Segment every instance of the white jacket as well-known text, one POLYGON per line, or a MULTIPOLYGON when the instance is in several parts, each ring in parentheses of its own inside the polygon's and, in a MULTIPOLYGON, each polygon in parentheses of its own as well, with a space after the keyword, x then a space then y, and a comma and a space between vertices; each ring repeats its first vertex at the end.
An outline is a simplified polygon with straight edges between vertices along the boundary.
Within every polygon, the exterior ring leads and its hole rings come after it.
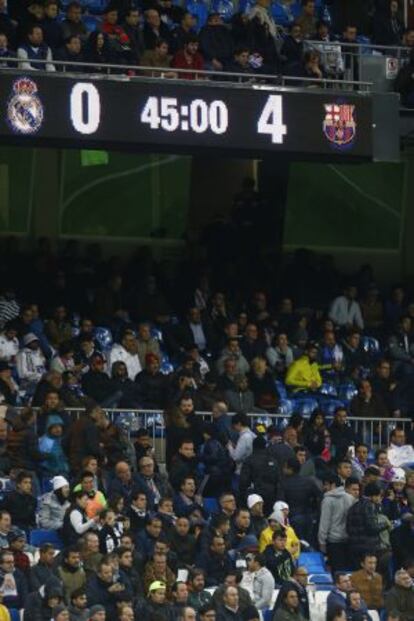
POLYGON ((28 348, 19 351, 16 356, 16 366, 19 379, 23 381, 31 382, 35 382, 39 381, 46 370, 45 363, 45 358, 40 349, 35 351, 28 348))
POLYGON ((136 375, 142 371, 142 367, 139 359, 138 354, 131 354, 120 344, 115 344, 112 348, 109 355, 109 360, 108 371, 110 375, 111 373, 113 362, 120 361, 124 362, 127 368, 128 373, 128 377, 134 382, 136 375))
POLYGON ((0 334, 0 360, 4 360, 8 362, 16 355, 19 349, 19 343, 17 338, 10 339, 9 341, 4 334, 0 334))

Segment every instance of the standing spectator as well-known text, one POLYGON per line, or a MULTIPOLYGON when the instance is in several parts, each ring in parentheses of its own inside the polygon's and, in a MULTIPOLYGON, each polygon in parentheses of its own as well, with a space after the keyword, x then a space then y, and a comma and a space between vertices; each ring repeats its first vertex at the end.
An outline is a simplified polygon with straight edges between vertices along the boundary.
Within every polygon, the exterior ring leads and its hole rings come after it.
POLYGON ((231 59, 233 51, 233 42, 231 32, 223 23, 223 21, 219 13, 210 13, 208 17, 207 24, 201 29, 199 37, 201 51, 206 64, 206 68, 215 71, 222 71, 226 63, 231 59))
POLYGON ((280 474, 277 462, 267 449, 265 440, 263 436, 257 436, 253 441, 253 452, 244 462, 241 467, 239 490, 242 498, 247 498, 249 490, 254 490, 255 494, 261 496, 265 504, 266 510, 270 511, 274 498, 278 497, 280 485, 280 474))
MULTIPOLYGON (((343 289, 343 295, 339 296, 333 300, 329 312, 329 316, 335 324, 341 328, 349 328, 356 327, 361 330, 365 328, 359 303, 356 301, 357 291, 356 287, 353 285, 349 285, 343 289)), ((308 1, 314 4, 313 0, 308 1)))
POLYGON ((314 37, 316 33, 316 31, 315 0, 302 0, 302 11, 296 22, 301 28, 303 37, 306 39, 310 39, 314 37))
POLYGON ((238 433, 238 441, 234 444, 229 440, 227 447, 230 455, 236 465, 236 473, 240 474, 243 463, 252 453, 253 449, 253 442, 256 436, 249 427, 249 420, 246 414, 236 414, 232 419, 232 429, 238 433))
POLYGON ((300 539, 305 539, 307 542, 312 540, 313 521, 315 521, 320 495, 320 491, 314 479, 300 474, 301 465, 296 457, 288 460, 285 465, 283 470, 284 476, 281 487, 281 493, 289 507, 290 511, 289 515, 291 524, 300 539))
POLYGON ((255 4, 248 14, 248 18, 250 21, 257 20, 260 25, 266 28, 269 34, 272 38, 276 38, 277 34, 277 27, 275 22, 269 11, 270 0, 256 0, 255 4))
POLYGON ((20 388, 29 392, 29 394, 33 394, 37 384, 46 370, 46 363, 45 358, 40 348, 40 344, 38 339, 33 333, 29 333, 24 336, 23 340, 24 348, 17 353, 16 358, 16 364, 17 372, 20 382, 20 388))
POLYGON ((289 35, 284 40, 281 50, 281 56, 287 73, 291 67, 300 64, 304 50, 303 36, 301 27, 298 23, 294 22, 291 26, 289 35))
POLYGON ((258 610, 264 610, 269 608, 271 603, 275 586, 275 581, 273 576, 269 570, 265 567, 265 559, 263 555, 258 553, 253 554, 248 554, 246 557, 248 574, 249 574, 246 584, 252 583, 253 602, 258 610))
POLYGON ((325 479, 325 492, 321 507, 318 536, 319 547, 322 552, 327 554, 331 571, 334 573, 339 570, 344 570, 349 566, 346 524, 348 510, 355 502, 354 498, 346 492, 339 479, 335 474, 330 477, 325 479))
MULTIPOLYGON (((204 61, 202 56, 199 52, 199 41, 197 36, 189 34, 185 40, 183 49, 178 51, 174 56, 172 62, 172 67, 178 69, 190 69, 195 71, 194 73, 179 73, 179 77, 182 79, 194 80, 200 78, 196 72, 198 70, 204 70, 204 61)), ((200 349, 200 345, 196 342, 197 345, 200 349)))
POLYGON ((287 544, 287 536, 285 532, 277 528, 273 534, 272 540, 272 544, 268 545, 264 551, 264 558, 266 566, 271 572, 277 586, 281 586, 283 582, 291 578, 295 569, 292 557, 286 548, 287 544))
POLYGON ((351 574, 351 581, 354 588, 360 593, 368 608, 369 609, 382 609, 384 605, 383 590, 383 583, 381 575, 376 572, 377 560, 376 556, 368 551, 364 555, 361 561, 361 569, 351 574))
MULTIPOLYGON (((180 25, 172 31, 172 47, 174 52, 183 49, 184 43, 188 35, 192 33, 194 29, 196 21, 195 17, 189 11, 184 12, 180 21, 180 25)), ((200 310, 204 310, 207 308, 207 304, 206 300, 201 301, 201 299, 203 296, 202 290, 198 288, 194 297, 200 299, 200 302, 197 306, 200 310)))
POLYGON ((44 35, 44 42, 54 51, 59 49, 63 42, 63 37, 61 24, 58 20, 59 6, 57 0, 47 0, 44 7, 44 18, 41 23, 44 35))
POLYGON ((389 353, 391 358, 394 363, 394 371, 397 376, 404 377, 411 376, 414 372, 414 342, 412 338, 412 319, 408 316, 403 316, 399 321, 397 330, 391 336, 388 343, 389 353))
POLYGON ((398 0, 387 0, 384 8, 377 11, 374 17, 373 26, 373 38, 374 42, 380 45, 390 46, 393 45, 401 45, 404 26, 401 16, 398 0))
POLYGON ((66 41, 71 36, 79 36, 84 43, 88 37, 88 32, 86 27, 82 20, 82 6, 77 2, 71 2, 67 5, 66 12, 66 18, 62 22, 62 38, 66 41))

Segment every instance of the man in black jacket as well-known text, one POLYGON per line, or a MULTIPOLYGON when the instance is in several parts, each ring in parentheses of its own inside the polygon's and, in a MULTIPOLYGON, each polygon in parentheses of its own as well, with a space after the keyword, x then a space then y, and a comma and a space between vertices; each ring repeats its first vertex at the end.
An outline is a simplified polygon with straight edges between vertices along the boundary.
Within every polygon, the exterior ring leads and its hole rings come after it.
POLYGON ((364 496, 348 510, 346 527, 349 539, 350 554, 349 558, 353 560, 353 569, 358 569, 359 564, 359 560, 364 552, 370 551, 376 555, 380 547, 380 533, 387 528, 384 523, 380 518, 382 496, 381 489, 377 483, 369 483, 364 490, 364 496))
POLYGON ((206 572, 206 586, 217 586, 223 583, 225 577, 233 567, 232 561, 226 551, 225 542, 223 537, 215 536, 212 539, 209 550, 201 554, 195 564, 206 572))
POLYGON ((82 377, 82 388, 86 395, 101 405, 108 407, 116 407, 116 406, 122 395, 122 393, 116 391, 112 381, 104 371, 104 359, 102 355, 97 353, 91 357, 90 370, 82 377))
POLYGON ((25 621, 37 621, 40 619, 45 620, 53 618, 52 610, 63 602, 63 589, 58 578, 57 577, 53 577, 45 583, 43 594, 37 589, 28 596, 26 603, 24 614, 25 621))
POLYGON ((200 39, 200 47, 204 58, 207 63, 211 64, 211 69, 221 71, 226 63, 231 59, 233 51, 234 44, 230 30, 225 26, 219 13, 211 13, 208 18, 207 25, 202 28, 199 35, 200 39))
POLYGON ((120 579, 116 583, 114 580, 114 568, 108 561, 102 560, 99 565, 97 574, 92 576, 87 583, 86 588, 88 603, 89 607, 99 604, 104 606, 107 616, 110 620, 116 618, 117 608, 115 603, 125 596, 126 591, 125 586, 120 579))
POLYGON ((280 530, 276 530, 273 534, 273 543, 267 546, 264 551, 265 565, 271 572, 275 580, 276 585, 281 585, 285 581, 290 579, 294 572, 295 568, 292 557, 286 548, 287 538, 286 533, 280 530))
POLYGON ((295 568, 293 575, 290 579, 284 582, 278 594, 278 596, 274 605, 272 617, 273 618, 276 611, 282 604, 285 594, 290 590, 295 590, 298 596, 301 615, 306 619, 310 619, 309 600, 307 591, 308 577, 308 572, 306 567, 299 566, 295 568))
POLYGON ((243 463, 240 476, 240 486, 239 490, 242 498, 246 499, 250 488, 264 499, 265 506, 265 512, 269 513, 277 496, 280 482, 280 475, 277 461, 269 452, 266 447, 266 442, 263 436, 257 436, 253 442, 253 454, 243 463))
POLYGON ((282 483, 281 490, 281 496, 289 506, 290 511, 289 516, 290 521, 299 538, 308 541, 312 540, 312 523, 315 518, 319 502, 321 498, 321 493, 315 481, 312 477, 303 476, 299 474, 301 467, 300 463, 295 457, 288 460, 284 467, 284 471, 285 477, 282 483))
POLYGON ((26 531, 36 526, 36 514, 37 501, 36 497, 32 495, 32 478, 29 472, 25 471, 20 471, 16 478, 16 489, 8 493, 1 504, 1 509, 5 510, 9 512, 14 526, 26 531))

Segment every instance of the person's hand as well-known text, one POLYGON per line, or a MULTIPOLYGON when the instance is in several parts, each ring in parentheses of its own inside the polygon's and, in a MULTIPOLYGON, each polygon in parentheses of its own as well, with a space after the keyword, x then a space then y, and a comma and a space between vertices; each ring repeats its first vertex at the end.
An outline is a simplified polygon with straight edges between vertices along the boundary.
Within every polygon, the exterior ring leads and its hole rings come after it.
POLYGON ((312 381, 310 385, 311 390, 315 390, 319 387, 318 386, 317 382, 313 381, 312 381))
POLYGON ((194 497, 195 502, 201 506, 203 506, 203 499, 201 495, 197 495, 197 493, 194 497))
POLYGON ((123 585, 119 583, 116 583, 112 585, 106 590, 110 593, 115 593, 123 591, 125 589, 124 585, 123 585))
POLYGON ((100 521, 100 516, 98 515, 94 516, 92 519, 97 525, 100 521))
POLYGON ((222 70, 223 68, 223 66, 221 62, 216 59, 212 59, 212 64, 215 70, 222 70))
POLYGON ((319 544, 319 548, 321 553, 325 555, 327 550, 326 544, 319 544))

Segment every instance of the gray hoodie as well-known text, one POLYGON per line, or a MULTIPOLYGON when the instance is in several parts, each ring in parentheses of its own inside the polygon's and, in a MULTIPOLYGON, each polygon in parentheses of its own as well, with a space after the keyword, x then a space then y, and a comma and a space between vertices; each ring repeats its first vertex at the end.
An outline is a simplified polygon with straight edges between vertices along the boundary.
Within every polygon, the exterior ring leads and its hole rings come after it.
POLYGON ((355 503, 356 499, 345 491, 344 487, 341 486, 333 490, 326 492, 322 501, 318 535, 318 540, 321 545, 326 545, 326 543, 338 543, 346 541, 348 538, 346 530, 346 518, 349 508, 355 503))

